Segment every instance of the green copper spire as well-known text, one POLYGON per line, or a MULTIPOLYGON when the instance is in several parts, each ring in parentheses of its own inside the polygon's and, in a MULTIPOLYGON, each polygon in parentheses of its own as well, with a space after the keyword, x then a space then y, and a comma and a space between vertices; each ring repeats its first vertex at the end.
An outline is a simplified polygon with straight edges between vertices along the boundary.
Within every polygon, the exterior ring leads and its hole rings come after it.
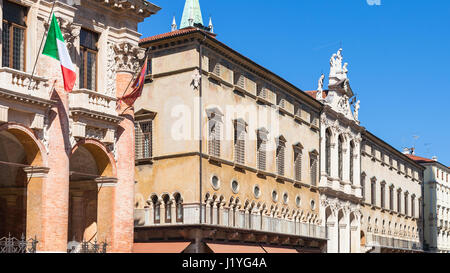
POLYGON ((195 24, 199 24, 203 25, 203 23, 199 0, 186 0, 181 22, 180 29, 182 29, 190 26, 194 26, 195 24))

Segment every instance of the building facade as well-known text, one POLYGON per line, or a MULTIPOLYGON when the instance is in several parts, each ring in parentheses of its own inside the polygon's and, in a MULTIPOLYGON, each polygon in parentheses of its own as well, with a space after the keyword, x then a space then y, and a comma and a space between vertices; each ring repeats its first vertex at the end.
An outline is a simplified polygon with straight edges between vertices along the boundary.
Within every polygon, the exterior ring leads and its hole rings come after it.
POLYGON ((363 135, 363 141, 361 155, 361 164, 362 168, 361 183, 363 190, 361 229, 361 243, 365 248, 365 252, 379 252, 383 253, 398 252, 418 252, 423 251, 423 196, 422 192, 424 168, 419 164, 366 130, 363 135))
POLYGON ((321 148, 320 153, 321 175, 319 187, 320 199, 320 213, 321 221, 328 231, 328 237, 327 252, 332 253, 360 253, 360 220, 361 216, 360 203, 362 195, 360 180, 361 167, 360 162, 360 155, 361 133, 365 130, 359 125, 358 114, 359 101, 354 112, 351 108, 350 98, 354 97, 347 74, 347 63, 343 64, 342 48, 330 59, 330 69, 328 90, 323 90, 324 75, 319 79, 318 91, 307 91, 308 94, 324 104, 320 119, 321 125, 321 148))
POLYGON ((426 251, 441 253, 450 253, 450 227, 449 223, 450 219, 450 186, 449 182, 450 168, 439 162, 436 157, 430 159, 417 156, 406 149, 407 156, 415 161, 425 167, 424 176, 423 178, 424 182, 424 247, 426 251))
POLYGON ((107 241, 109 252, 131 252, 133 240, 134 148, 134 129, 133 110, 116 109, 117 97, 122 96, 135 72, 140 67, 139 61, 144 55, 138 44, 140 35, 137 31, 137 24, 160 9, 156 6, 143 0, 113 1, 67 1, 1 0, 0 13, 2 23, 0 88, 0 237, 11 235, 18 238, 23 234, 27 239, 34 238, 38 240, 38 252, 67 252, 69 242, 76 247, 80 242, 107 241), (67 46, 76 69, 77 81, 71 94, 64 91, 59 61, 41 54, 41 42, 49 26, 49 19, 52 12, 57 17, 67 46))
POLYGON ((177 251, 192 252, 254 251, 259 252, 325 252, 326 230, 320 225, 318 188, 319 178, 320 125, 318 120, 322 105, 289 83, 220 42, 212 31, 212 24, 205 28, 197 18, 201 17, 198 1, 187 1, 183 17, 188 17, 188 26, 178 30, 174 26, 172 32, 143 39, 139 45, 150 50, 151 62, 151 72, 141 98, 136 103, 136 154, 135 251, 158 251, 162 245, 177 247, 180 240, 186 243, 177 251))

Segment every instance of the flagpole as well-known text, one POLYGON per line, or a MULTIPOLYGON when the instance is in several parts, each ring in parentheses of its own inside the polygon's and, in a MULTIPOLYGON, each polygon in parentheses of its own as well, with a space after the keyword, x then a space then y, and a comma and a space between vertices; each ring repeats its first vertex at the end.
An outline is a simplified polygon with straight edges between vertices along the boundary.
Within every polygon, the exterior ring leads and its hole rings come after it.
MULTIPOLYGON (((29 91, 31 86, 31 85, 34 75, 38 59, 39 59, 40 54, 44 40, 48 33, 48 29, 44 34, 40 44, 39 50, 38 50, 35 62, 34 64, 32 73, 30 81, 28 88, 29 91)), ((47 25, 51 24, 50 23, 50 19, 51 20, 54 8, 56 1, 57 0, 54 0, 52 6, 49 17, 48 16, 47 25)))

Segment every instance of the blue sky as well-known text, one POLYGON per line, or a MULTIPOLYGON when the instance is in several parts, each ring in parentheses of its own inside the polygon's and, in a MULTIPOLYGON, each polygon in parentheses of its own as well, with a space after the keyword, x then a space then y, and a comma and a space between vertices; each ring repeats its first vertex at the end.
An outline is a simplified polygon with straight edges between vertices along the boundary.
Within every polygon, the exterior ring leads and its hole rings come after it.
MULTIPOLYGON (((368 5, 367 0, 291 0, 269 1, 243 0, 200 0, 204 23, 212 16, 215 31, 219 40, 304 90, 313 90, 317 88, 317 82, 322 72, 329 75, 329 58, 342 44, 344 61, 349 63, 349 78, 353 90, 361 101, 360 117, 361 125, 399 150, 416 144, 416 154, 425 157, 438 156, 440 162, 450 166, 450 124, 449 120, 450 96, 450 1, 438 0, 381 0, 381 5, 368 5), (420 136, 416 141, 413 136, 420 136)), ((179 26, 185 0, 155 0, 151 2, 163 8, 160 12, 139 25, 139 31, 145 37, 168 32, 174 15, 179 26)))

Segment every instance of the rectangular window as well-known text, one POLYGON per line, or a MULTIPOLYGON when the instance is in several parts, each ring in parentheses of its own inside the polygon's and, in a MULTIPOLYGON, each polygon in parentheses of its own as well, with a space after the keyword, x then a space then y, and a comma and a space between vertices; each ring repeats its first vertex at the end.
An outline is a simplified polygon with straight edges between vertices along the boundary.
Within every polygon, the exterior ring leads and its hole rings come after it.
POLYGON ((415 198, 413 195, 411 198, 411 216, 414 217, 415 217, 415 198))
POLYGON ((372 181, 371 186, 371 203, 372 205, 376 205, 376 185, 375 181, 372 181))
POLYGON ((401 192, 400 190, 397 194, 397 211, 400 215, 401 211, 401 198, 402 200, 401 196, 401 192))
POLYGON ((409 209, 408 204, 408 195, 406 192, 404 198, 404 202, 405 210, 404 208, 405 215, 408 215, 409 211, 408 213, 408 207, 409 209))
POLYGON ((294 161, 295 179, 297 181, 302 181, 302 153, 301 149, 297 148, 294 148, 294 161))
POLYGON ((220 153, 221 145, 220 141, 221 135, 221 122, 215 119, 210 119, 209 122, 209 133, 208 146, 209 154, 216 157, 220 157, 220 153))
POLYGON ((390 201, 390 210, 393 211, 394 209, 394 188, 392 187, 390 187, 390 197, 389 195, 390 201))
POLYGON ((385 184, 381 184, 381 208, 385 208, 385 184))
POLYGON ((152 120, 148 121, 135 122, 135 158, 138 159, 148 159, 152 158, 152 120))
POLYGON ((80 67, 80 88, 92 90, 97 90, 97 60, 98 50, 97 46, 98 40, 98 33, 83 29, 81 29, 80 36, 80 56, 81 60, 80 67))
POLYGON ((4 0, 3 11, 2 34, 2 66, 11 68, 22 71, 25 71, 25 47, 26 23, 27 8, 4 0))
POLYGON ((284 176, 285 172, 285 141, 278 139, 277 142, 276 158, 277 170, 278 175, 284 176))
POLYGON ((317 170, 318 166, 317 161, 318 163, 317 155, 315 154, 311 154, 310 157, 310 163, 311 181, 311 185, 316 186, 317 184, 317 170))
POLYGON ((267 139, 266 141, 267 136, 260 131, 258 132, 257 147, 257 155, 258 169, 264 171, 266 170, 266 157, 267 151, 266 152, 267 139))
POLYGON ((257 96, 258 96, 264 99, 267 99, 268 95, 267 97, 268 94, 267 89, 263 86, 259 85, 257 88, 257 96))
POLYGON ((235 162, 239 164, 245 164, 245 124, 239 121, 236 121, 235 124, 234 142, 235 162))

